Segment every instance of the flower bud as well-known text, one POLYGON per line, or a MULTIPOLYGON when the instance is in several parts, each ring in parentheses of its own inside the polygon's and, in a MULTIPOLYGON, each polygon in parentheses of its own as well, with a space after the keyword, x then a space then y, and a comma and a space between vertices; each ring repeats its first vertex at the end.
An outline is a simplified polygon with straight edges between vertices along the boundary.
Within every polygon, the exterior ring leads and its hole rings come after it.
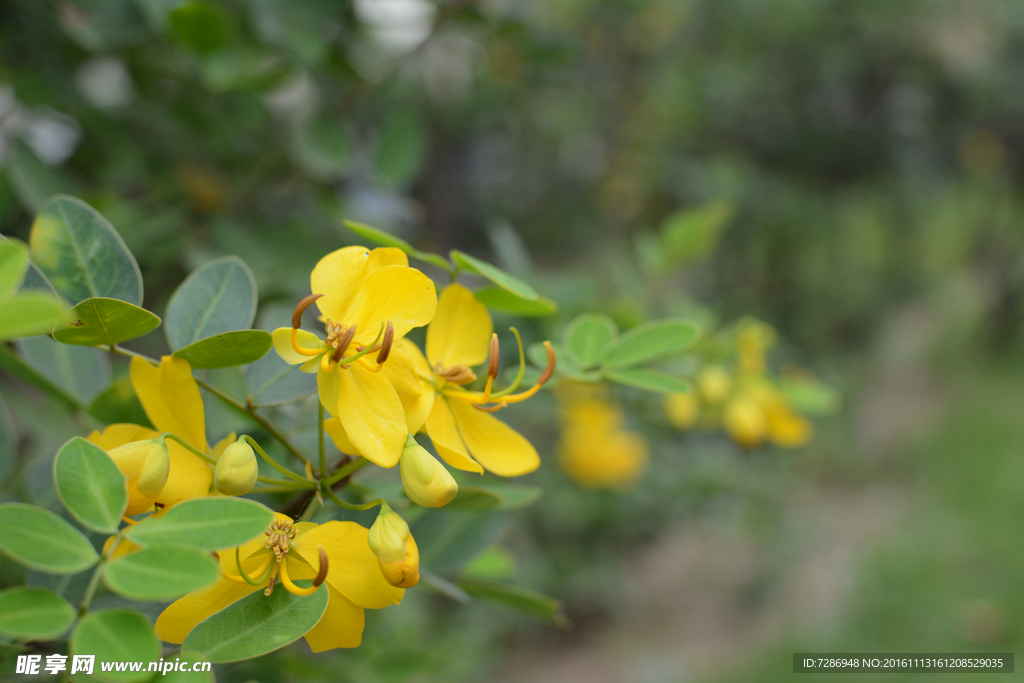
POLYGON ((697 387, 701 395, 707 403, 714 405, 720 403, 726 399, 731 389, 731 378, 728 372, 722 367, 718 365, 711 365, 701 370, 696 379, 697 387))
POLYGON ((368 544, 372 552, 377 556, 379 565, 384 577, 391 585, 402 588, 411 588, 419 582, 419 556, 417 547, 406 522, 385 503, 381 507, 381 512, 369 531, 368 544))
POLYGON ((746 448, 753 448, 758 446, 764 441, 768 428, 768 422, 762 405, 754 398, 747 396, 740 396, 730 401, 725 408, 723 418, 725 429, 736 442, 746 448))
POLYGON ((668 421, 672 427, 681 430, 691 429, 696 424, 699 414, 699 408, 697 400, 692 392, 687 393, 672 393, 667 396, 665 404, 665 411, 668 421))
POLYGON ((157 439, 131 442, 107 451, 108 455, 115 463, 128 480, 129 496, 129 503, 125 514, 129 516, 141 513, 152 507, 167 481, 170 468, 170 459, 164 439, 157 439))
POLYGON ((429 508, 439 508, 450 502, 458 493, 458 486, 454 479, 444 466, 409 435, 407 442, 400 460, 400 475, 406 493, 411 500, 419 505, 429 508))
POLYGON ((214 483, 217 490, 222 494, 231 496, 242 495, 251 491, 257 482, 258 472, 258 462, 252 447, 242 438, 227 447, 219 459, 214 471, 214 483))

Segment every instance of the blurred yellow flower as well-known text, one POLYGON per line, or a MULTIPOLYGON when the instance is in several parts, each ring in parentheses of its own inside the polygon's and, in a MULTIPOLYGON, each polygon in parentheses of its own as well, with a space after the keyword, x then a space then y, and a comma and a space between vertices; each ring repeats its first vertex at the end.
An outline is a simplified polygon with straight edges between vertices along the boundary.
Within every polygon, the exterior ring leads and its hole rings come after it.
POLYGON ((568 476, 581 485, 592 488, 628 488, 641 476, 648 462, 649 446, 643 436, 625 429, 622 410, 610 400, 603 386, 571 382, 561 382, 556 391, 559 402, 562 431, 559 453, 561 468, 568 476))
POLYGON ((399 462, 408 432, 403 406, 393 385, 382 372, 394 343, 410 330, 428 323, 434 315, 438 297, 433 282, 419 271, 408 266, 407 254, 396 248, 345 247, 327 255, 316 264, 311 275, 311 294, 296 309, 291 328, 278 328, 273 334, 275 350, 289 364, 301 364, 304 371, 317 373, 320 400, 329 414, 339 422, 351 450, 383 467, 392 467, 399 462), (327 335, 325 339, 300 329, 301 314, 315 300, 325 321, 327 335), (363 357, 376 352, 375 361, 363 357))
POLYGON ((419 581, 419 559, 418 548, 406 522, 384 502, 376 520, 369 530, 368 543, 371 550, 377 558, 383 576, 391 585, 402 588, 413 588, 419 581))
POLYGON ((341 647, 356 647, 360 644, 364 621, 364 609, 377 609, 400 603, 405 591, 391 585, 384 579, 376 557, 368 545, 368 530, 353 522, 331 521, 320 525, 309 522, 294 522, 285 515, 277 513, 275 520, 265 534, 239 547, 218 552, 221 577, 208 587, 191 592, 168 606, 156 621, 155 630, 160 639, 170 643, 182 643, 187 635, 200 621, 250 593, 263 589, 268 596, 277 584, 296 594, 309 594, 325 582, 330 592, 327 610, 320 622, 304 636, 314 653, 341 647), (298 579, 313 579, 313 586, 302 588, 293 582, 298 579))

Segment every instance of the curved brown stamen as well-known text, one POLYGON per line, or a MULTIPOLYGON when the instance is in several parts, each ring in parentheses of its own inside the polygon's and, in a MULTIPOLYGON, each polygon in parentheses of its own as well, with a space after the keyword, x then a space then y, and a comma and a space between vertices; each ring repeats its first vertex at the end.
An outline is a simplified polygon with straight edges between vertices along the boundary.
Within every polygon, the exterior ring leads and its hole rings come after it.
POLYGON ((381 364, 385 362, 388 357, 391 350, 394 339, 394 329, 392 324, 389 320, 381 342, 381 348, 376 360, 377 364, 381 364))
POLYGON ((490 341, 489 354, 489 359, 488 376, 492 379, 497 378, 499 366, 499 342, 497 334, 493 333, 490 341))
POLYGON ((268 597, 272 595, 273 590, 277 577, 276 573, 270 577, 268 587, 264 591, 264 595, 268 597))
POLYGON ((303 313, 310 305, 324 295, 321 294, 310 294, 301 300, 297 305, 293 313, 292 320, 292 328, 296 329, 301 327, 301 318, 303 313))
POLYGON ((543 343, 545 347, 547 356, 547 365, 544 371, 538 379, 536 384, 542 385, 548 381, 553 374, 555 370, 557 360, 555 351, 549 341, 544 341, 543 343))
POLYGON ((341 359, 343 354, 347 349, 355 335, 357 327, 357 325, 352 325, 346 330, 338 341, 336 348, 330 359, 336 363, 341 359))
POLYGON ((470 404, 475 408, 481 411, 489 413, 494 413, 508 406, 508 403, 501 401, 503 402, 490 406, 486 406, 476 403, 470 404))
POLYGON ((317 575, 314 579, 312 585, 316 587, 320 586, 324 581, 328 573, 329 563, 327 553, 322 545, 318 545, 319 559, 319 570, 317 575))

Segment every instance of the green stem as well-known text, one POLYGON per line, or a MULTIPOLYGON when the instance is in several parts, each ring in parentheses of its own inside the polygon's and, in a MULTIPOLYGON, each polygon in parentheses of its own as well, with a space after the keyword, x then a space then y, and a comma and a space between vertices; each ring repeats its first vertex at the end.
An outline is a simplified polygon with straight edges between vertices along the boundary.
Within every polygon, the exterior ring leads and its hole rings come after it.
POLYGON ((360 511, 367 510, 382 504, 386 503, 385 499, 381 498, 359 505, 351 504, 343 500, 334 493, 329 487, 321 491, 336 504, 341 507, 348 510, 360 511))
POLYGON ((296 474, 276 463, 259 445, 254 439, 247 435, 243 435, 242 438, 251 446, 256 450, 258 454, 262 457, 275 469, 290 479, 302 485, 300 488, 315 489, 317 485, 313 482, 296 474))
POLYGON ((167 432, 161 435, 164 438, 174 441, 205 461, 210 464, 216 466, 217 460, 199 450, 180 437, 172 433, 167 432))
POLYGON ((328 488, 345 477, 353 473, 370 462, 364 458, 360 457, 338 469, 336 472, 326 479, 325 483, 328 488))
POLYGON ((319 410, 318 417, 319 456, 319 471, 321 482, 327 475, 325 445, 324 422, 324 415, 325 411, 322 401, 318 406, 319 410))
POLYGON ((290 493, 298 490, 294 487, 276 486, 263 486, 265 487, 255 486, 250 492, 255 494, 264 493, 290 493))
POLYGON ((107 561, 113 554, 121 540, 121 536, 118 535, 107 552, 101 557, 96 567, 81 601, 79 608, 79 617, 84 616, 88 611, 97 590, 102 574, 104 566, 107 561))
POLYGON ((315 512, 321 505, 321 500, 318 496, 313 496, 302 513, 298 521, 301 522, 305 522, 309 521, 315 512))
POLYGON ((288 479, 280 479, 262 476, 257 476, 257 481, 266 484, 280 487, 284 487, 290 490, 299 490, 309 488, 306 486, 299 486, 298 483, 288 479))

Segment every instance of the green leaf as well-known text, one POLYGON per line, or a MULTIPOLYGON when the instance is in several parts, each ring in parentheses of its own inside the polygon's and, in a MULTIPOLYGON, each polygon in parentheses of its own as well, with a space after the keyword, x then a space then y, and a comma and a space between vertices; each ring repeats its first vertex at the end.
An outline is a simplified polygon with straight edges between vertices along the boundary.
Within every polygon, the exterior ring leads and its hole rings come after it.
MULTIPOLYGON (((329 596, 328 588, 322 585, 317 591, 307 596, 297 596, 285 590, 275 590, 268 599, 261 590, 250 594, 200 622, 186 637, 182 646, 182 652, 194 652, 214 663, 231 662, 254 658, 282 648, 300 638, 318 623, 327 609, 329 596)), ((312 584, 310 580, 299 580, 297 584, 304 587, 312 584)))
POLYGON ((0 341, 10 339, 48 334, 54 326, 64 319, 64 307, 60 300, 51 294, 40 291, 30 291, 17 294, 12 297, 0 302, 0 341))
POLYGON ((110 361, 106 352, 92 348, 61 344, 46 336, 19 339, 16 345, 24 359, 33 369, 62 390, 75 397, 78 402, 88 404, 97 393, 109 384, 111 375, 110 361))
POLYGON ((17 435, 13 421, 6 404, 0 395, 0 481, 6 481, 8 473, 15 464, 17 455, 17 435))
POLYGON ((291 153, 294 160, 307 174, 320 181, 328 182, 343 176, 348 169, 352 159, 353 143, 341 117, 320 114, 309 118, 301 125, 293 128, 290 144, 291 153))
POLYGON ((210 584, 218 578, 218 565, 208 553, 187 545, 153 545, 108 562, 104 570, 104 581, 113 592, 135 600, 170 600, 210 584))
POLYGON ((687 393, 690 389, 689 384, 683 380, 660 371, 647 368, 631 368, 605 372, 604 377, 608 380, 621 384, 653 392, 666 393, 687 393))
POLYGON ((81 437, 73 437, 59 450, 54 461, 54 479, 58 494, 68 511, 84 526, 97 532, 111 534, 117 533, 120 523, 128 504, 128 492, 127 479, 103 449, 81 437))
POLYGON ((47 165, 39 159, 30 147, 20 140, 16 140, 12 156, 8 157, 7 170, 10 183, 23 207, 30 213, 38 212, 53 195, 64 193, 75 194, 79 189, 76 183, 58 170, 47 165))
POLYGON ((141 306, 143 295, 143 288, 140 270, 134 258, 117 232, 101 214, 81 200, 68 196, 55 196, 47 203, 36 218, 30 233, 30 243, 33 261, 48 278, 58 293, 73 304, 94 297, 110 297, 141 306))
POLYGON ((117 299, 97 297, 80 302, 69 312, 67 322, 54 330, 53 336, 57 341, 67 344, 87 346, 112 345, 140 337, 148 333, 160 325, 160 318, 147 310, 117 299))
POLYGON ((237 255, 212 261, 190 274, 175 291, 168 305, 165 316, 165 333, 171 350, 181 349, 204 339, 227 332, 250 329, 254 318, 257 304, 257 294, 255 280, 248 266, 237 255))
POLYGON ((297 366, 289 365, 275 353, 268 354, 248 368, 246 379, 248 390, 248 397, 255 406, 283 405, 316 393, 317 389, 316 375, 303 372, 297 366))
POLYGON ((21 243, 4 240, 0 242, 0 301, 9 297, 19 288, 25 276, 29 263, 28 249, 21 243))
POLYGON ((0 551, 20 564, 44 572, 56 574, 73 574, 91 567, 98 561, 99 557, 92 545, 85 536, 64 519, 46 509, 22 503, 0 503, 0 529, 4 530, 0 537, 0 551))
POLYGON ((400 110, 386 120, 379 133, 375 162, 378 169, 390 182, 396 185, 402 185, 412 180, 422 164, 425 148, 425 137, 421 127, 416 119, 405 111, 400 110))
POLYGON ((536 300, 529 300, 521 298, 517 295, 505 289, 498 287, 489 287, 473 292, 477 299, 490 309, 527 317, 546 316, 556 313, 558 308, 555 302, 545 297, 538 296, 536 300))
POLYGON ((462 579, 456 582, 458 586, 475 598, 486 600, 512 609, 521 613, 547 621, 563 628, 568 628, 569 622, 562 610, 560 601, 527 588, 493 581, 474 579, 462 579))
POLYGON ((508 483, 491 483, 484 486, 460 486, 457 496, 445 507, 449 510, 472 510, 476 511, 495 510, 511 510, 523 508, 535 502, 540 498, 542 491, 539 487, 508 483))
POLYGON ((112 609, 89 613, 81 619, 73 631, 69 643, 71 654, 94 654, 96 659, 93 675, 102 680, 117 681, 142 681, 153 677, 152 673, 147 671, 148 662, 159 660, 161 652, 160 644, 154 634, 152 624, 143 614, 131 610, 112 609), (101 662, 113 662, 117 661, 144 662, 141 672, 101 672, 101 662))
POLYGON ((255 362, 267 354, 273 343, 271 334, 262 330, 238 330, 240 331, 227 332, 198 341, 174 352, 174 356, 186 359, 193 369, 205 369, 238 366, 255 362))
POLYGON ((513 577, 516 570, 516 560, 510 552, 500 545, 493 545, 476 556, 461 569, 461 576, 465 578, 491 580, 505 580, 513 577))
POLYGON ((169 23, 176 37, 186 45, 200 54, 207 55, 226 45, 232 37, 232 29, 229 19, 221 8, 211 3, 198 0, 194 0, 172 10, 169 14, 169 23))
POLYGON ((719 201, 694 209, 682 209, 668 216, 662 223, 659 231, 662 262, 663 267, 678 267, 707 256, 714 247, 721 232, 726 226, 733 213, 733 207, 727 202, 719 201))
POLYGON ((152 426, 134 390, 129 376, 123 376, 113 381, 109 386, 96 396, 88 407, 88 413, 105 424, 130 423, 148 427, 152 426))
POLYGON ((54 639, 64 634, 75 620, 75 612, 72 606, 60 596, 44 588, 19 586, 0 591, 0 634, 22 640, 45 640, 54 639))
POLYGON ((662 319, 644 323, 626 332, 610 343, 604 350, 602 365, 606 368, 618 368, 632 366, 666 356, 683 352, 694 345, 699 337, 699 326, 694 322, 682 319, 662 319))
POLYGON ((446 271, 451 271, 452 265, 441 255, 419 251, 404 240, 379 229, 352 220, 344 220, 343 224, 358 235, 369 241, 382 246, 397 248, 401 250, 411 257, 434 265, 446 271))
POLYGON ((442 570, 459 566, 493 543, 505 524, 508 514, 503 511, 480 512, 440 509, 423 515, 410 526, 420 552, 421 567, 433 570, 442 570))
POLYGON ((79 410, 84 409, 83 402, 63 389, 37 370, 20 355, 12 351, 8 346, 0 344, 0 368, 1 368, 29 384, 36 387, 57 399, 67 407, 73 410, 79 410))
POLYGON ((500 287, 512 293, 521 298, 533 301, 539 299, 539 294, 530 285, 490 264, 457 250, 452 250, 450 254, 451 260, 461 269, 484 277, 500 287))
POLYGON ((176 671, 161 672, 160 678, 154 678, 154 683, 158 680, 162 683, 215 683, 215 677, 211 667, 209 671, 192 671, 191 666, 198 662, 206 662, 206 660, 193 653, 182 652, 172 655, 165 655, 165 662, 174 659, 192 663, 181 667, 182 670, 176 671))
POLYGON ((576 317, 567 327, 564 334, 564 341, 565 347, 573 356, 580 368, 585 369, 595 366, 601 358, 604 350, 618 333, 617 327, 612 319, 605 315, 593 313, 585 313, 576 317))
POLYGON ((813 379, 803 379, 799 380, 781 380, 778 387, 794 409, 807 415, 816 416, 824 416, 834 414, 839 408, 841 401, 841 396, 837 390, 828 385, 813 379))
POLYGON ((226 498, 201 498, 184 501, 173 506, 160 518, 149 518, 131 527, 124 532, 126 537, 139 545, 184 544, 195 546, 207 550, 216 550, 236 547, 262 534, 269 526, 273 518, 273 513, 263 505, 247 499, 226 498))

